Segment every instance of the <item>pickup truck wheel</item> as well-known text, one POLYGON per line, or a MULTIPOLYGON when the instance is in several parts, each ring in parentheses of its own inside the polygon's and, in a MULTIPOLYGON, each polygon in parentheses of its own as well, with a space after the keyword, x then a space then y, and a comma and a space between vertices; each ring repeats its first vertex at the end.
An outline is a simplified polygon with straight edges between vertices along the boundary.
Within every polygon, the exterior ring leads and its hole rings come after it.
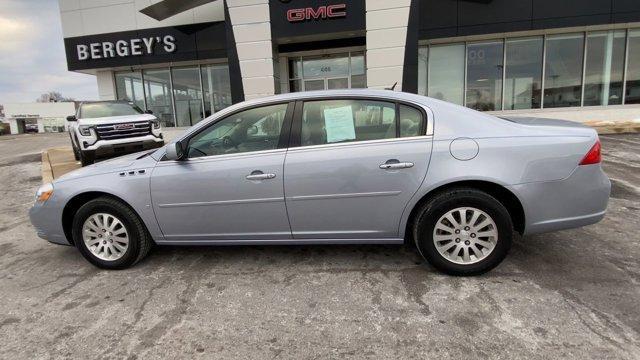
POLYGON ((95 154, 92 152, 84 151, 80 151, 80 159, 82 167, 93 164, 95 161, 95 154))
POLYGON ((75 215, 73 221, 72 234, 75 245, 86 259, 95 266, 106 269, 124 269, 132 266, 146 256, 152 246, 153 242, 144 225, 136 213, 120 201, 107 197, 101 197, 88 202, 79 209, 75 215))
POLYGON ((453 275, 476 275, 489 271, 495 267, 505 258, 511 245, 513 233, 513 227, 510 215, 504 205, 487 193, 471 188, 460 188, 447 191, 437 195, 423 206, 414 225, 414 239, 420 252, 425 259, 440 271, 453 275))
POLYGON ((70 134, 70 139, 75 160, 78 161, 80 160, 80 151, 76 146, 70 134))

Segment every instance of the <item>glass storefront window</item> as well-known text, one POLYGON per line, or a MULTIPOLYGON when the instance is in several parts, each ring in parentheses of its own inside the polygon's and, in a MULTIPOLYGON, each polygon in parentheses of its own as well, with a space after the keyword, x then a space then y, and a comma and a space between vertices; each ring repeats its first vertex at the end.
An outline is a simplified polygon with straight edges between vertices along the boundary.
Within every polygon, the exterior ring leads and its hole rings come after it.
POLYGON ((551 35, 547 37, 546 44, 545 65, 544 108, 581 106, 581 102, 584 34, 574 34, 551 35))
POLYGON ((623 104, 640 104, 640 28, 624 30, 609 30, 509 38, 471 42, 427 45, 419 47, 417 60, 418 80, 417 93, 483 111, 492 110, 510 110, 586 106, 603 106, 623 104))
POLYGON ((153 111, 154 115, 158 118, 162 126, 167 127, 167 126, 171 127, 175 126, 172 101, 171 78, 169 69, 145 69, 143 73, 147 107, 148 109, 153 111))
POLYGON ((622 104, 622 88, 626 31, 622 30, 620 31, 608 31, 589 33, 587 36, 587 56, 586 60, 584 93, 583 106, 622 104))
POLYGON ((365 60, 364 55, 361 51, 357 53, 351 53, 351 88, 365 88, 366 86, 365 60))
POLYGON ((464 76, 465 44, 451 44, 449 45, 435 45, 430 47, 430 52, 427 87, 429 96, 438 99, 461 105, 463 104, 464 88, 464 76))
POLYGON ((173 91, 175 102, 176 122, 177 126, 182 127, 190 126, 198 122, 203 119, 202 95, 200 83, 199 68, 196 66, 192 67, 172 68, 173 91))
POLYGON ((145 109, 144 98, 144 93, 142 83, 142 79, 140 71, 134 71, 128 72, 115 72, 115 79, 117 99, 133 102, 142 109, 145 109))
POLYGON ((466 95, 466 106, 475 110, 486 111, 501 110, 502 88, 503 60, 503 46, 502 42, 488 42, 486 43, 469 44, 467 47, 467 72, 466 95))
POLYGON ((213 65, 201 66, 202 78, 202 84, 204 92, 204 99, 205 117, 209 116, 213 113, 219 111, 232 104, 229 73, 229 69, 227 64, 217 64, 213 65))
POLYGON ((506 41, 506 50, 504 105, 504 110, 541 108, 541 96, 542 64, 543 41, 542 37, 510 39, 506 41))
POLYGON ((628 54, 626 72, 627 70, 626 79, 625 104, 640 104, 640 29, 634 29, 628 31, 628 54))
POLYGON ((418 94, 420 95, 427 96, 427 76, 428 60, 428 56, 429 48, 425 46, 426 47, 420 47, 418 51, 418 94))

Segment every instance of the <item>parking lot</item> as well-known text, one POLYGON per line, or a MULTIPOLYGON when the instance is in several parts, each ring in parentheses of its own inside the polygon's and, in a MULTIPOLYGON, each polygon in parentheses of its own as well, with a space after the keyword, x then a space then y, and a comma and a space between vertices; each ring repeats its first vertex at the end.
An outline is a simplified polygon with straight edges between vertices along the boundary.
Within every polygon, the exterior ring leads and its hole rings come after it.
POLYGON ((36 237, 26 215, 40 181, 40 150, 63 145, 69 141, 65 134, 0 137, 0 187, 0 358, 256 358, 324 359, 329 358, 540 358, 640 359, 640 150, 640 135, 602 135, 605 170, 612 179, 613 188, 607 216, 601 223, 584 228, 518 239, 504 263, 488 274, 468 279, 439 275, 410 248, 399 246, 305 246, 161 247, 154 249, 148 258, 129 271, 103 271, 89 265, 74 248, 50 244, 36 237))

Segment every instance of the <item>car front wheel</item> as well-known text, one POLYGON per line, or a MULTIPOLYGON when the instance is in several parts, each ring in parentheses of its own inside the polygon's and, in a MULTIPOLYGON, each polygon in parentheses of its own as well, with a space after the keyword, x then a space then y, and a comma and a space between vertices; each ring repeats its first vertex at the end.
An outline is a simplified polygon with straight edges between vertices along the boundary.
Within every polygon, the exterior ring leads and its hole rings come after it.
POLYGON ((513 225, 507 209, 494 197, 484 192, 469 188, 459 188, 450 190, 437 195, 423 206, 414 225, 414 239, 420 252, 425 259, 439 270, 452 275, 477 275, 493 269, 504 259, 511 245, 513 233, 513 225))
POLYGON ((95 266, 106 269, 122 269, 132 266, 146 256, 153 243, 142 222, 135 212, 123 203, 115 199, 107 197, 101 197, 88 202, 77 211, 73 221, 73 239, 76 246, 84 257, 95 266))

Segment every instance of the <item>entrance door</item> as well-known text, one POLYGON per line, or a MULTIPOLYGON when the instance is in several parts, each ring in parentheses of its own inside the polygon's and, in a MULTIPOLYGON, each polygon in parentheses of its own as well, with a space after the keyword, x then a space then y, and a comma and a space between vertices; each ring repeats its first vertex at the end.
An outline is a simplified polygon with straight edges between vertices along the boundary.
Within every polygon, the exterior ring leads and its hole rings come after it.
POLYGON ((317 56, 293 57, 289 57, 289 68, 290 92, 337 89, 362 88, 366 86, 365 76, 364 55, 362 52, 349 52, 345 53, 317 56))

